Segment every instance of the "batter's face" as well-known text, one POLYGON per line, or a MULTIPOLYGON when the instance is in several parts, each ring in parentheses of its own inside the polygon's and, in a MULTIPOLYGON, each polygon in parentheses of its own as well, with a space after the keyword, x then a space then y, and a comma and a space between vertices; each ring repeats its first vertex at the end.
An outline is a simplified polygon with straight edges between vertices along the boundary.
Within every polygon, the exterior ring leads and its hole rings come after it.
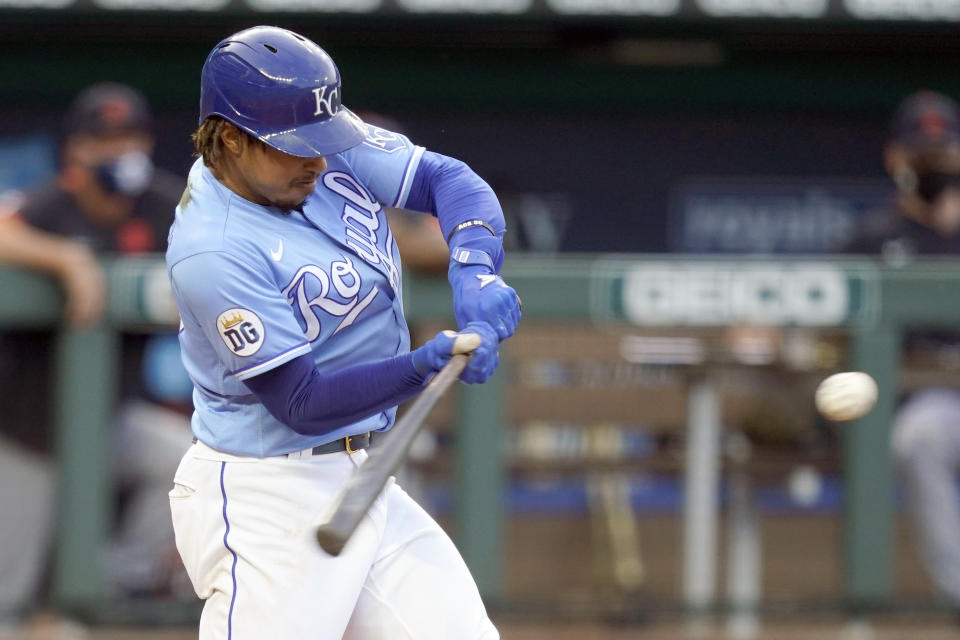
POLYGON ((327 169, 324 157, 305 158, 286 154, 253 139, 229 123, 223 129, 222 140, 227 153, 226 160, 217 177, 229 188, 242 197, 257 204, 289 209, 299 206, 315 188, 318 177, 327 169))

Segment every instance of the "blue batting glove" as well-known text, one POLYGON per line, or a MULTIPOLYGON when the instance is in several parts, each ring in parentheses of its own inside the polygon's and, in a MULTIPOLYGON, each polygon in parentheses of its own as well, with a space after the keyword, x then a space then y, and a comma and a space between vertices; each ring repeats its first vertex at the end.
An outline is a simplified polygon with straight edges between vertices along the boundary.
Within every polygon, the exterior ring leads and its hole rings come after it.
POLYGON ((474 333, 480 337, 481 344, 471 352, 470 358, 460 378, 464 382, 469 384, 485 382, 493 373, 499 362, 498 346, 500 341, 497 334, 491 326, 484 322, 471 322, 464 328, 463 333, 474 333))
POLYGON ((465 265, 453 264, 448 273, 453 292, 454 313, 459 327, 463 328, 471 322, 481 322, 489 324, 495 331, 501 341, 513 336, 521 317, 520 301, 514 289, 508 286, 501 277, 491 272, 488 267, 480 265, 465 265))
POLYGON ((421 347, 413 351, 413 363, 418 372, 425 377, 437 372, 456 354, 472 354, 459 379, 467 383, 482 383, 493 373, 499 361, 497 349, 499 342, 496 334, 490 326, 484 323, 470 323, 459 333, 447 330, 439 333, 421 347))

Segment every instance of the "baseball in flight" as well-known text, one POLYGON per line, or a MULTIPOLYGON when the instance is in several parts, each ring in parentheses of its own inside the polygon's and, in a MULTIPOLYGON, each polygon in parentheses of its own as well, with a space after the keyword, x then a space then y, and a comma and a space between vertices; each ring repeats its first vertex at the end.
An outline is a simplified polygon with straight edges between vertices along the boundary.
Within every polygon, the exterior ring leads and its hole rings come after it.
POLYGON ((878 388, 874 379, 868 373, 857 371, 835 373, 824 379, 817 387, 814 398, 817 409, 827 419, 835 421, 846 421, 858 419, 871 411, 876 403, 878 395, 878 388))

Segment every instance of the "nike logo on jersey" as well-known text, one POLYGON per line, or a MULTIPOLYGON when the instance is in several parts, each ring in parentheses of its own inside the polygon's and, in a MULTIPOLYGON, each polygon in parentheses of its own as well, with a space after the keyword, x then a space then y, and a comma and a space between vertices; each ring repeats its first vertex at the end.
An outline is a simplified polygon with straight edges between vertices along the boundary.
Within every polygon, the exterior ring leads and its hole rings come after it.
POLYGON ((478 274, 476 277, 481 281, 480 289, 482 289, 489 284, 497 280, 499 276, 488 274, 478 274))
POLYGON ((283 239, 279 239, 279 244, 276 250, 270 249, 270 254, 273 260, 278 262, 282 259, 283 255, 283 239))

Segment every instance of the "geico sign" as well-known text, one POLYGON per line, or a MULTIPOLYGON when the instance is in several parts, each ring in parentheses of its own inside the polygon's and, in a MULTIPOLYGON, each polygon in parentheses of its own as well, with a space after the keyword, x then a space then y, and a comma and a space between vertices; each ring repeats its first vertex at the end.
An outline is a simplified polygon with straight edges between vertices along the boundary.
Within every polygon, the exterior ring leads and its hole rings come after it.
POLYGON ((700 263, 696 264, 676 264, 638 265, 627 272, 624 280, 623 299, 625 315, 629 321, 641 325, 662 325, 671 324, 720 326, 745 322, 775 325, 791 324, 828 326, 841 324, 848 316, 848 281, 844 271, 829 266, 781 265, 733 265, 721 263, 700 263))

